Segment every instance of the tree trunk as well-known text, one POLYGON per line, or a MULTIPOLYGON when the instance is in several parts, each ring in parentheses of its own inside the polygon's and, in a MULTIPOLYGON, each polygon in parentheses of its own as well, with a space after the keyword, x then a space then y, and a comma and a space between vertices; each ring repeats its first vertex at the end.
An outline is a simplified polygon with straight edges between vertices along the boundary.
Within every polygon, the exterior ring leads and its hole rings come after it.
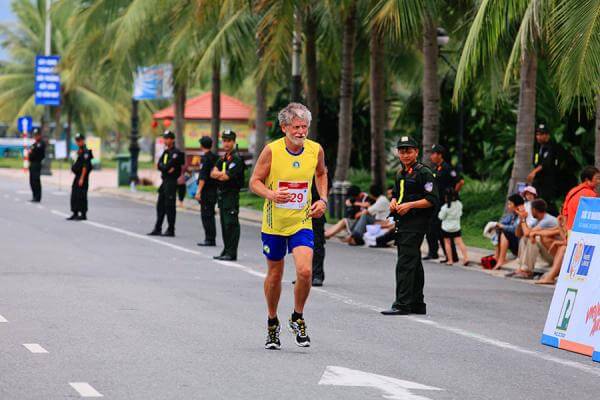
POLYGON ((175 83, 174 88, 175 96, 174 109, 174 126, 176 138, 176 147, 185 152, 185 119, 186 87, 186 83, 175 83))
POLYGON ((220 95, 221 91, 220 84, 220 59, 213 64, 212 79, 212 103, 211 126, 211 135, 213 142, 213 149, 214 151, 218 150, 218 142, 220 126, 220 111, 221 107, 220 100, 220 95))
POLYGON ((384 65, 384 42, 383 35, 377 29, 373 28, 370 33, 370 114, 371 136, 371 176, 373 184, 377 185, 385 191, 385 138, 384 134, 385 124, 385 88, 384 65))
POLYGON ((294 26, 292 46, 292 72, 291 95, 291 102, 301 102, 302 98, 301 91, 302 87, 301 74, 301 57, 302 53, 301 10, 296 6, 294 14, 294 26))
POLYGON ((518 182, 526 182, 527 176, 531 169, 531 163, 533 154, 536 104, 536 89, 537 61, 536 54, 530 50, 524 52, 521 62, 520 73, 520 88, 518 110, 515 144, 515 151, 514 162, 508 189, 508 195, 512 194, 515 190, 518 182))
POLYGON ((597 95, 596 108, 596 115, 595 136, 595 166, 600 169, 600 94, 597 95))
POLYGON ((423 153, 422 158, 422 162, 429 163, 429 158, 432 146, 438 142, 439 138, 439 113, 440 91, 437 72, 438 56, 437 31, 435 22, 431 19, 427 17, 424 23, 423 45, 424 65, 424 71, 422 87, 423 105, 422 138, 423 153))
POLYGON ((352 122, 353 92, 354 60, 356 33, 356 1, 352 1, 349 5, 343 26, 342 49, 342 61, 340 91, 340 108, 338 117, 339 121, 339 134, 335 176, 334 180, 339 181, 344 181, 347 179, 352 145, 352 122))
POLYGON ((318 93, 318 71, 317 67, 316 22, 312 13, 308 9, 305 24, 305 56, 306 78, 306 95, 307 105, 312 115, 312 122, 309 129, 309 138, 313 140, 318 140, 318 118, 319 114, 318 93))
POLYGON ((256 126, 255 141, 255 150, 253 160, 253 165, 254 165, 265 145, 266 141, 266 97, 267 85, 266 80, 263 79, 258 82, 256 86, 256 117, 255 122, 256 126))

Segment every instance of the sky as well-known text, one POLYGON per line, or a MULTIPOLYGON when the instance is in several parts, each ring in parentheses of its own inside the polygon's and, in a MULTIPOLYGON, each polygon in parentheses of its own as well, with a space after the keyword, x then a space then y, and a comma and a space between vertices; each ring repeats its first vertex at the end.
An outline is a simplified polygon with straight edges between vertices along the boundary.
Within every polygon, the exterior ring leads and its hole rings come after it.
MULTIPOLYGON (((10 0, 0 0, 0 23, 12 22, 16 20, 12 13, 10 5, 10 0)), ((6 60, 8 56, 2 47, 0 47, 0 60, 6 60)))

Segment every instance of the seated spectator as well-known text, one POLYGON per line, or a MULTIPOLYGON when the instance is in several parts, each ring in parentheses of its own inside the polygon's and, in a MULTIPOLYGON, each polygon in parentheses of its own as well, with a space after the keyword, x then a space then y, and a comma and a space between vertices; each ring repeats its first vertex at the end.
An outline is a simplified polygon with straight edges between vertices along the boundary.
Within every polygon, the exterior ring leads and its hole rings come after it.
POLYGON ((385 221, 378 225, 367 225, 367 232, 363 235, 363 239, 366 245, 370 247, 389 247, 389 243, 395 240, 395 223, 394 219, 390 217, 385 220, 385 221))
POLYGON ((352 229, 358 218, 362 215, 362 211, 371 206, 371 205, 376 199, 366 193, 362 192, 358 186, 353 185, 348 190, 348 196, 345 202, 345 217, 339 221, 333 226, 326 230, 324 238, 329 239, 345 229, 350 236, 352 229))
POLYGON ((554 259, 550 271, 543 275, 539 280, 535 281, 535 284, 553 284, 556 282, 556 278, 560 273, 565 252, 567 248, 567 240, 566 219, 562 215, 558 217, 558 227, 553 229, 541 230, 535 233, 535 236, 542 237, 556 237, 558 233, 559 238, 553 241, 550 247, 550 251, 555 251, 554 259))
POLYGON ((526 223, 530 226, 533 226, 536 221, 532 214, 531 209, 531 202, 537 198, 537 190, 532 186, 526 186, 523 191, 522 195, 525 200, 524 207, 528 214, 526 223))
POLYGON ((597 197, 598 195, 596 189, 600 183, 600 170, 593 166, 586 166, 580 174, 581 184, 570 190, 566 196, 565 199, 561 214, 566 218, 566 227, 567 231, 571 230, 573 225, 579 203, 580 197, 597 197))
POLYGON ((580 175, 581 184, 569 191, 565 199, 559 220, 559 227, 552 230, 542 230, 536 234, 542 237, 551 237, 559 235, 560 239, 555 240, 552 245, 555 249, 555 255, 551 270, 547 273, 539 280, 534 283, 539 284, 554 284, 556 279, 560 273, 564 256, 567 246, 567 234, 572 228, 579 202, 581 197, 598 197, 596 189, 600 183, 600 170, 593 166, 587 166, 582 171, 580 175))
POLYGON ((556 248, 550 250, 552 243, 556 240, 561 239, 558 235, 550 237, 546 236, 539 236, 535 233, 544 230, 548 230, 558 228, 558 219, 547 212, 547 203, 542 199, 534 199, 531 204, 532 213, 536 221, 531 227, 527 223, 527 213, 523 208, 517 211, 519 218, 518 234, 522 236, 519 246, 519 268, 514 272, 509 275, 521 279, 532 279, 535 264, 540 256, 547 262, 551 264, 553 262, 556 248))
POLYGON ((369 193, 371 197, 377 198, 376 199, 375 203, 369 207, 363 210, 359 214, 360 216, 352 228, 350 236, 345 240, 351 245, 360 245, 364 244, 363 235, 367 229, 367 225, 376 224, 383 224, 390 213, 389 208, 390 200, 383 193, 382 189, 377 185, 371 185, 369 193))
POLYGON ((374 200, 370 197, 368 193, 362 192, 358 186, 352 185, 348 190, 345 202, 345 218, 353 220, 358 219, 359 215, 358 214, 367 207, 369 207, 374 200))
POLYGON ((524 200, 519 194, 514 194, 508 197, 506 208, 508 212, 496 225, 496 246, 495 257, 497 261, 496 266, 493 268, 496 270, 500 269, 506 262, 507 253, 509 249, 514 255, 518 255, 519 239, 516 235, 516 230, 519 223, 519 218, 516 211, 523 208, 524 200))
POLYGON ((444 196, 444 200, 445 202, 438 213, 438 217, 441 221, 441 233, 446 251, 447 256, 447 265, 453 265, 453 255, 451 249, 451 241, 460 249, 461 254, 463 257, 463 265, 467 266, 469 264, 467 250, 461 236, 461 230, 460 219, 462 215, 462 203, 458 199, 458 195, 453 188, 448 188, 444 196))

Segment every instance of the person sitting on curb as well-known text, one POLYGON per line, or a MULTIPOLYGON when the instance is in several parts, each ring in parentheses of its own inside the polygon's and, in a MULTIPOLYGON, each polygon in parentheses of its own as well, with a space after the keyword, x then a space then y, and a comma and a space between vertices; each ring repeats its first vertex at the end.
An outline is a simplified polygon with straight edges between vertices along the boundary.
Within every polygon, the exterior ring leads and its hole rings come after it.
POLYGON ((532 213, 531 208, 531 202, 537 198, 537 190, 532 186, 526 186, 523 191, 522 195, 525 199, 524 208, 527 213, 527 219, 526 221, 529 226, 533 226, 536 222, 535 218, 532 213))
POLYGON ((497 241, 495 255, 497 263, 494 269, 497 270, 501 269, 506 262, 507 251, 510 250, 513 254, 518 255, 519 239, 516 235, 516 230, 519 223, 519 218, 516 211, 523 208, 524 200, 519 194, 514 194, 508 197, 506 207, 508 212, 496 225, 496 233, 497 241))
POLYGON ((519 268, 513 272, 506 275, 519 279, 532 279, 536 261, 540 256, 547 262, 551 264, 554 259, 555 247, 552 252, 550 249, 553 241, 560 239, 559 236, 550 237, 544 236, 537 236, 535 232, 552 229, 558 226, 557 218, 551 215, 547 211, 547 203, 542 199, 534 199, 531 204, 532 213, 536 221, 531 227, 527 223, 527 213, 524 208, 518 210, 519 220, 519 226, 516 234, 522 236, 520 241, 518 254, 519 258, 519 268))
POLYGON ((354 226, 364 210, 371 206, 375 199, 370 196, 366 193, 362 192, 358 186, 351 186, 348 191, 348 197, 345 202, 346 213, 345 213, 346 217, 337 222, 335 225, 326 230, 325 235, 325 239, 330 239, 345 229, 349 237, 354 226))
POLYGON ((581 197, 598 197, 596 189, 600 183, 600 170, 593 166, 587 166, 582 171, 580 175, 581 183, 569 191, 565 199, 559 220, 559 226, 553 230, 542 231, 537 235, 544 236, 560 236, 560 240, 556 240, 553 244, 556 248, 556 253, 551 270, 547 273, 539 280, 534 283, 539 284, 554 284, 556 278, 560 273, 563 258, 566 251, 568 231, 572 228, 579 202, 581 197))
POLYGON ((555 284, 556 278, 560 273, 563 260, 567 247, 567 240, 566 219, 562 215, 558 217, 558 226, 555 228, 537 231, 534 235, 541 238, 558 238, 554 240, 550 246, 549 251, 554 252, 554 258, 551 269, 538 280, 533 283, 538 284, 555 284))
POLYGON ((344 241, 351 245, 364 245, 363 235, 367 229, 367 225, 376 224, 383 224, 389 214, 389 207, 390 201, 383 192, 382 188, 377 185, 371 185, 369 193, 371 197, 377 198, 376 199, 375 203, 360 212, 360 216, 352 228, 350 236, 346 239, 344 241))

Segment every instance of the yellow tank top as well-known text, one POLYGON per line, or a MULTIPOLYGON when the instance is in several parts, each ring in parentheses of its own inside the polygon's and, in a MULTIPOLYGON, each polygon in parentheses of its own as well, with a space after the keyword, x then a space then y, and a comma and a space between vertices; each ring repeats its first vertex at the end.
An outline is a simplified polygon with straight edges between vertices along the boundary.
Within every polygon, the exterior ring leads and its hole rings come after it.
POLYGON ((265 183, 270 190, 275 190, 279 187, 287 187, 291 195, 290 201, 283 204, 277 204, 269 200, 265 200, 263 211, 262 233, 287 236, 292 235, 303 229, 312 229, 312 221, 309 216, 311 205, 311 190, 320 148, 319 144, 310 140, 305 141, 303 151, 297 155, 293 155, 286 149, 285 138, 281 138, 269 144, 272 156, 270 172, 265 183))

